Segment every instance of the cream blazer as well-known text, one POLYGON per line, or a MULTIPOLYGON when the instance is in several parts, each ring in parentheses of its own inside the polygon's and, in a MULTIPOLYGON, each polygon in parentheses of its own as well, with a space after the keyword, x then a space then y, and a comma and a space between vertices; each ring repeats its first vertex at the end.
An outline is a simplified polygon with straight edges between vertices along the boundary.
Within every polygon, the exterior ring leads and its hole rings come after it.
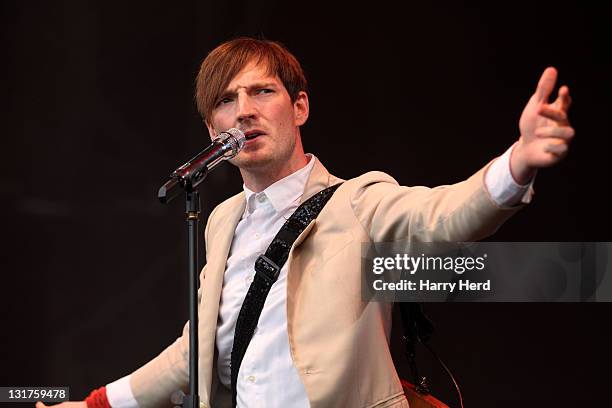
MULTIPOLYGON (((462 242, 479 240, 491 234, 520 207, 504 208, 497 205, 488 194, 483 180, 488 164, 468 179, 456 184, 434 188, 401 186, 390 176, 381 172, 370 172, 345 182, 335 193, 316 220, 312 221, 295 242, 288 258, 287 295, 287 326, 292 359, 303 383, 312 408, 347 407, 408 407, 388 346, 391 323, 391 304, 378 302, 363 302, 361 294, 361 243, 406 240, 425 242, 445 241, 462 242)), ((245 209, 245 198, 242 192, 217 205, 210 215, 205 231, 207 262, 200 275, 199 330, 199 391, 202 407, 231 407, 231 392, 219 382, 216 367, 215 338, 220 298, 226 261, 235 229, 245 209)), ((158 356, 132 374, 130 383, 133 394, 141 407, 169 407, 171 392, 188 387, 188 323, 181 336, 158 356)), ((317 161, 307 182, 302 200, 306 200, 319 191, 342 180, 332 175, 317 161)))

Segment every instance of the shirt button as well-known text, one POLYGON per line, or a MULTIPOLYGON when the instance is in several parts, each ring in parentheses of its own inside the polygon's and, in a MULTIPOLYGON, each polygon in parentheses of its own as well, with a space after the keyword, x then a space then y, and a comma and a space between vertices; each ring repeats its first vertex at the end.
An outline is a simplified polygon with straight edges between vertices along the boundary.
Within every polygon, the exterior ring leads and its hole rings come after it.
POLYGON ((266 197, 263 193, 262 195, 257 196, 257 201, 260 203, 262 203, 266 201, 266 197))
POLYGON ((255 376, 251 375, 247 377, 247 381, 252 382, 250 383, 254 383, 256 379, 255 376))
POLYGON ((259 233, 255 233, 254 235, 256 239, 259 239, 260 238, 260 234, 259 233))

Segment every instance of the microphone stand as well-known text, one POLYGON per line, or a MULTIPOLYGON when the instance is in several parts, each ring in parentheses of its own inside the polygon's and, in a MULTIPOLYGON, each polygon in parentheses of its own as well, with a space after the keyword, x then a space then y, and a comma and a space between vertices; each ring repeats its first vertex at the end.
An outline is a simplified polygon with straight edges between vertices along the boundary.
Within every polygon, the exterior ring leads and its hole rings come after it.
MULTIPOLYGON (((198 281, 199 273, 198 246, 200 206, 200 196, 198 191, 191 179, 181 179, 174 172, 169 181, 164 184, 159 190, 158 197, 162 203, 167 203, 178 195, 178 191, 180 187, 184 188, 186 201, 185 210, 188 231, 188 292, 189 314, 189 358, 188 369, 189 385, 188 394, 184 394, 180 389, 172 394, 170 399, 174 408, 199 408, 200 404, 198 388, 198 281)), ((207 172, 205 169, 199 182, 206 176, 207 172)))
POLYGON ((159 189, 158 198, 163 203, 167 203, 180 194, 181 187, 185 191, 186 205, 186 218, 188 230, 188 281, 189 325, 189 388, 187 396, 179 390, 171 395, 171 401, 175 408, 199 408, 200 403, 198 389, 198 279, 199 273, 198 246, 200 206, 200 197, 197 187, 209 171, 205 168, 198 172, 198 179, 195 183, 191 177, 182 178, 175 172, 167 182, 159 189))
POLYGON ((198 294, 198 238, 198 229, 200 210, 200 197, 197 189, 188 188, 186 192, 186 217, 188 225, 189 298, 189 392, 184 398, 182 405, 183 408, 199 408, 198 377, 198 294))

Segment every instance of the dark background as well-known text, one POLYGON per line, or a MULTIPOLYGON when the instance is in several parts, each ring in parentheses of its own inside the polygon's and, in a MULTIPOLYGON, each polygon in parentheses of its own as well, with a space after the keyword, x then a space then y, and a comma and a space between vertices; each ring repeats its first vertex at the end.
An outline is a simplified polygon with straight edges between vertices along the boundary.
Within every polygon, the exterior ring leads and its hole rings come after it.
MULTIPOLYGON (((460 181, 503 152, 518 136, 518 118, 546 65, 559 68, 560 82, 569 85, 574 101, 570 118, 578 133, 566 161, 537 175, 535 201, 509 221, 492 239, 500 241, 609 241, 609 165, 610 109, 610 11, 587 4, 499 2, 486 5, 452 2, 389 4, 379 1, 368 4, 323 2, 247 1, 117 2, 68 0, 48 2, 2 1, 2 121, 0 175, 2 325, 0 351, 0 386, 69 385, 73 399, 82 399, 92 389, 129 373, 156 355, 178 335, 187 316, 185 257, 186 239, 182 202, 159 205, 155 193, 168 174, 209 142, 193 102, 193 83, 201 61, 216 44, 238 35, 255 35, 284 42, 302 62, 310 83, 311 116, 302 131, 306 151, 315 153, 337 177, 349 178, 370 170, 388 171, 403 185, 438 185, 460 181)), ((432 344, 454 370, 463 390, 466 407, 579 406, 606 404, 611 335, 608 330, 612 308, 609 304, 487 304, 430 304, 425 307, 438 326, 432 344)), ((226 164, 211 174, 201 191, 205 213, 241 188, 239 173, 226 164)), ((436 395, 455 406, 451 385, 436 366, 424 359, 436 395)))

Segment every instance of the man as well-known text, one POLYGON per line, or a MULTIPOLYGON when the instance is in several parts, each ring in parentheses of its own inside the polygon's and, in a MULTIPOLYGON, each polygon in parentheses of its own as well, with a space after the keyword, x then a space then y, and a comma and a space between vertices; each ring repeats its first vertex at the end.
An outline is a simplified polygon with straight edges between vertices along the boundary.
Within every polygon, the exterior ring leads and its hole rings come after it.
MULTIPOLYGON (((557 98, 551 105, 547 101, 556 84, 556 69, 547 68, 520 118, 520 138, 506 153, 461 183, 434 188, 402 187, 384 173, 372 172, 344 182, 319 215, 298 238, 276 282, 272 287, 258 322, 257 330, 242 361, 236 385, 238 406, 295 407, 408 407, 388 347, 391 306, 380 302, 364 302, 361 298, 360 243, 406 240, 418 241, 474 241, 491 234, 531 196, 529 185, 538 168, 554 165, 564 157, 574 133, 566 118, 570 102, 568 87, 561 87, 557 98)), ((234 126, 243 129, 247 137, 244 148, 231 162, 240 169, 245 191, 225 201, 211 212, 205 232, 207 263, 201 274, 200 288, 199 357, 199 387, 202 406, 231 407, 230 361, 237 316, 253 277, 255 257, 264 252, 278 230, 299 204, 320 191, 341 181, 328 173, 315 156, 304 154, 299 127, 308 119, 309 103, 304 75, 297 59, 278 43, 241 37, 218 46, 204 61, 197 79, 196 101, 211 136, 234 126)), ((188 330, 186 325, 182 336, 157 357, 130 375, 92 393, 88 401, 90 406, 141 407, 168 406, 171 392, 188 387, 188 330)), ((59 404, 84 406, 85 402, 59 404)))

